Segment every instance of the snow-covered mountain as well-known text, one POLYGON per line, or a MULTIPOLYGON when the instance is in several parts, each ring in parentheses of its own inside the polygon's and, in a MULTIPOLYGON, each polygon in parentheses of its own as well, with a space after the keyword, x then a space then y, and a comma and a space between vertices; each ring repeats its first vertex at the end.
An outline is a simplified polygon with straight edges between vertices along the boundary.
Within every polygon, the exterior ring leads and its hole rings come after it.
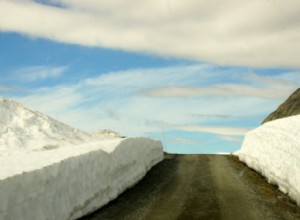
POLYGON ((60 147, 62 146, 80 144, 94 139, 93 135, 83 131, 73 128, 58 121, 39 112, 33 111, 25 107, 19 103, 10 99, 0 98, 0 152, 8 149, 12 150, 16 149, 21 150, 44 149, 48 149, 60 147))

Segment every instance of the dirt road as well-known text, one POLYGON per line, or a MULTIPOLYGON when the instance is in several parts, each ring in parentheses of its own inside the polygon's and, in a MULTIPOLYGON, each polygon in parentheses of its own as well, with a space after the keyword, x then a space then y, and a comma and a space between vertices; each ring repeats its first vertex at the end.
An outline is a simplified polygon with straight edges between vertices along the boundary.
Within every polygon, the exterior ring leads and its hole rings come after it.
POLYGON ((116 220, 120 219, 137 220, 143 219, 148 220, 170 220, 181 219, 185 220, 204 219, 249 220, 267 220, 300 219, 300 208, 298 207, 284 195, 277 190, 274 186, 268 184, 265 179, 249 168, 237 160, 234 156, 210 155, 166 155, 166 159, 151 170, 141 182, 131 189, 128 190, 117 199, 96 212, 81 219, 104 220, 116 220))

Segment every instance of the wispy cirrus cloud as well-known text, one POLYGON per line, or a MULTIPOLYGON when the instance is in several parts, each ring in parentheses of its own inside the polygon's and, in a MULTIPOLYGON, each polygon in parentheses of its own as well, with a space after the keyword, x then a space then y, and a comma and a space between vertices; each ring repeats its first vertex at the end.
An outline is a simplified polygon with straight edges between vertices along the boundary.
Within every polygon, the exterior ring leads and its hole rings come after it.
POLYGON ((222 85, 217 85, 209 87, 194 88, 188 87, 176 87, 156 88, 152 88, 144 91, 144 94, 148 96, 163 98, 170 97, 184 97, 205 96, 245 96, 256 97, 276 99, 281 99, 285 97, 285 94, 283 94, 279 91, 274 88, 258 88, 245 85, 225 84, 220 84, 222 85))
POLYGON ((225 70, 206 64, 186 65, 161 68, 135 69, 108 73, 67 84, 34 89, 26 93, 19 93, 12 97, 20 101, 26 106, 45 113, 69 125, 88 131, 96 131, 109 128, 127 136, 148 136, 160 139, 165 143, 170 152, 183 152, 186 145, 191 152, 199 148, 202 153, 205 146, 209 146, 208 152, 218 151, 214 146, 226 143, 233 150, 241 144, 242 136, 250 129, 259 125, 265 116, 276 108, 293 90, 297 89, 300 81, 295 80, 297 72, 275 74, 266 80, 265 75, 256 73, 242 72, 235 74, 235 70, 225 70), (235 88, 241 88, 246 84, 248 89, 261 87, 260 93, 250 93, 243 97, 236 91, 230 95, 224 95, 219 93, 182 98, 173 97, 163 98, 147 96, 143 93, 147 90, 163 86, 172 87, 184 86, 186 88, 193 88, 197 85, 213 89, 220 84, 220 80, 228 82, 235 88), (262 93, 276 90, 280 94, 276 99, 262 93))
POLYGON ((66 66, 55 67, 49 66, 28 66, 30 67, 25 67, 18 69, 12 73, 12 77, 16 79, 16 80, 20 80, 30 82, 32 81, 43 80, 51 78, 56 78, 62 76, 65 71, 66 71, 68 67, 66 66))
MULTIPOLYGON (((200 86, 202 87, 190 86, 182 87, 176 86, 171 86, 152 88, 147 89, 143 91, 143 95, 159 98, 168 98, 170 97, 185 98, 201 96, 208 96, 229 97, 233 96, 236 97, 241 96, 256 97, 270 99, 283 99, 294 90, 297 86, 300 78, 296 79, 295 80, 296 72, 291 75, 281 74, 281 78, 277 78, 276 76, 265 76, 252 73, 241 73, 240 76, 233 74, 230 76, 233 81, 239 79, 237 82, 229 83, 213 83, 209 86, 200 86), (293 77, 294 81, 291 80, 293 77)), ((219 78, 223 78, 224 82, 226 80, 223 74, 220 74, 219 78)))
POLYGON ((243 136, 227 135, 219 135, 218 138, 225 141, 233 143, 238 143, 239 145, 242 141, 243 140, 243 136))
MULTIPOLYGON (((190 132, 208 132, 223 135, 243 135, 250 127, 229 126, 227 122, 234 121, 235 123, 243 119, 250 124, 259 124, 259 121, 281 103, 291 92, 297 88, 300 82, 294 81, 294 75, 290 76, 292 80, 287 77, 274 87, 272 80, 262 80, 260 93, 252 93, 242 97, 236 91, 229 96, 225 96, 219 93, 182 99, 171 97, 163 99, 144 95, 144 91, 165 85, 169 87, 177 87, 181 85, 187 88, 193 88, 197 85, 210 85, 212 90, 222 80, 230 81, 234 88, 243 88, 244 84, 249 88, 256 88, 257 83, 253 83, 249 76, 255 74, 257 79, 265 79, 263 75, 252 73, 242 72, 238 75, 231 71, 219 69, 209 65, 195 65, 179 66, 160 68, 136 69, 109 73, 94 77, 83 79, 77 83, 34 90, 26 94, 21 94, 15 97, 28 106, 56 117, 58 116, 66 123, 85 130, 94 131, 109 128, 116 130, 125 135, 135 136, 144 134, 148 132, 161 133, 163 127, 169 130, 175 129, 173 125, 180 126, 180 129, 190 132), (277 89, 276 94, 282 93, 275 99, 263 93, 277 89), (210 117, 194 117, 205 115, 210 117)), ((278 74, 272 78, 276 80, 282 74, 278 74)))
POLYGON ((20 90, 21 88, 16 87, 12 86, 8 86, 0 85, 0 92, 11 91, 20 90))
POLYGON ((192 132, 211 133, 221 135, 238 135, 242 136, 243 135, 250 130, 249 128, 232 126, 210 126, 192 125, 185 125, 181 126, 178 126, 174 127, 174 129, 179 130, 192 132))
POLYGON ((201 144, 201 141, 197 140, 188 139, 184 138, 173 138, 175 139, 171 139, 167 140, 167 143, 172 143, 170 144, 175 143, 184 144, 193 145, 197 145, 201 144))
POLYGON ((272 67, 300 67, 298 59, 300 55, 300 46, 298 33, 300 32, 300 4, 298 0, 279 1, 243 0, 229 0, 222 2, 215 0, 207 2, 190 0, 180 1, 164 1, 156 0, 144 2, 133 0, 124 1, 120 0, 104 1, 88 0, 84 1, 76 0, 48 0, 44 1, 32 0, 21 1, 17 0, 1 0, 0 5, 0 31, 16 32, 35 37, 40 37, 62 42, 81 45, 111 48, 116 48, 124 50, 151 53, 167 56, 172 56, 215 63, 225 65, 272 67))

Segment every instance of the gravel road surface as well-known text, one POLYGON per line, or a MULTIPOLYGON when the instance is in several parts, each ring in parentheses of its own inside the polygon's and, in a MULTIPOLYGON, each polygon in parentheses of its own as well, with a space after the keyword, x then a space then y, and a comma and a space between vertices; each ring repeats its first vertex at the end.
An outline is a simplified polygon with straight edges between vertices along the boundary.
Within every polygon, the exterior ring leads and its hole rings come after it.
POLYGON ((84 220, 167 220, 173 220, 177 219, 190 220, 196 219, 213 220, 223 219, 230 220, 271 220, 300 219, 300 208, 285 195, 278 191, 276 187, 267 183, 266 179, 247 167, 234 156, 230 155, 177 155, 165 154, 165 160, 154 167, 151 170, 137 185, 127 191, 104 207, 88 216, 81 219, 84 220))

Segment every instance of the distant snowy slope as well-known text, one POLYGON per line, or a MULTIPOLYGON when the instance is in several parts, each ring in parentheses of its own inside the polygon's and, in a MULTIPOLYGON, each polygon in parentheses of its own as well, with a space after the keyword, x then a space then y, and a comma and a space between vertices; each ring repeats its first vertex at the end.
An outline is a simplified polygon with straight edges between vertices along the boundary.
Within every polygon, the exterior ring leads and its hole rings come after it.
POLYGON ((251 131, 246 134, 241 150, 235 153, 241 161, 243 161, 250 167, 254 169, 266 177, 270 183, 277 184, 280 190, 286 193, 300 205, 300 115, 297 115, 269 122, 266 123, 256 129, 251 131))
POLYGON ((22 150, 49 148, 54 148, 71 144, 80 144, 91 140, 94 138, 91 134, 72 128, 41 113, 29 109, 17 102, 9 99, 0 98, 0 153, 8 148, 11 150, 15 149, 22 150))

